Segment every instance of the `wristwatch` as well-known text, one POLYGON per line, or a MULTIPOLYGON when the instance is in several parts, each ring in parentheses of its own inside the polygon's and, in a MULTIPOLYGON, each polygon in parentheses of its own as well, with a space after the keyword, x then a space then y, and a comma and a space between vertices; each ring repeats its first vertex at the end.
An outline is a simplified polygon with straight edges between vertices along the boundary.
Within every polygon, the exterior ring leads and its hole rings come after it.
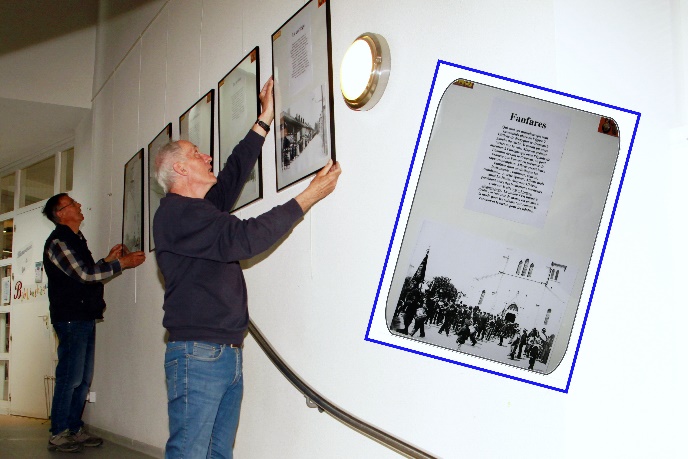
POLYGON ((262 128, 267 132, 271 131, 270 130, 270 126, 261 120, 259 119, 254 123, 256 124, 262 128))

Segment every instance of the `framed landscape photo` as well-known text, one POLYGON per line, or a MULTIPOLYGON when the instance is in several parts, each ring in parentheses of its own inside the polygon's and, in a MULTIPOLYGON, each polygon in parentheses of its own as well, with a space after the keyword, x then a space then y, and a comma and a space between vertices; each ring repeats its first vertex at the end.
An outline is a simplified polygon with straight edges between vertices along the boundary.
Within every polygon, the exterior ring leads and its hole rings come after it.
POLYGON ((143 222, 143 192, 144 170, 143 164, 144 150, 140 149, 125 165, 124 172, 124 187, 123 210, 122 237, 122 242, 131 252, 143 250, 144 245, 143 222))
POLYGON ((274 83, 276 180, 278 191, 316 172, 326 164, 329 159, 336 160, 335 151, 333 105, 330 9, 327 0, 311 0, 305 5, 272 35, 272 47, 274 83))
MULTIPOLYGON (((245 136, 252 127, 260 113, 260 102, 258 96, 260 89, 259 54, 259 48, 255 46, 218 84, 218 95, 219 107, 218 114, 219 136, 219 168, 223 168, 227 160, 231 156, 233 149, 245 136)), ((262 154, 249 175, 237 200, 232 208, 233 212, 261 198, 262 198, 262 154)))
POLYGON ((197 146, 200 152, 213 157, 213 133, 214 111, 214 89, 212 89, 202 97, 183 114, 179 118, 180 140, 186 140, 197 146))
POLYGON ((160 148, 171 141, 172 133, 172 125, 170 122, 148 145, 148 191, 149 213, 149 252, 155 249, 154 244, 154 240, 152 236, 153 232, 153 220, 155 213, 159 207, 160 201, 165 195, 163 188, 159 185, 155 177, 155 159, 160 148))

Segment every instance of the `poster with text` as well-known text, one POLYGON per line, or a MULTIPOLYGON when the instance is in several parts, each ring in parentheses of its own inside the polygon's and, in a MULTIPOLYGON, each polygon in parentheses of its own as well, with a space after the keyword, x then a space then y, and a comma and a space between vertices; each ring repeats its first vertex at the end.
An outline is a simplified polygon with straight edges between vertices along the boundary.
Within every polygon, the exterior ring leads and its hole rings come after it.
POLYGON ((483 135, 466 201, 466 208, 500 217, 509 220, 539 227, 544 226, 570 124, 569 115, 536 107, 532 105, 496 98, 492 105, 483 135))
MULTIPOLYGON (((219 119, 219 169, 224 167, 234 148, 245 136, 252 127, 260 113, 260 102, 258 96, 260 91, 259 56, 259 48, 257 46, 218 83, 219 119)), ((236 202, 232 208, 233 212, 261 198, 262 194, 262 164, 261 155, 246 179, 241 192, 236 202)))
POLYGON ((2 305, 6 305, 10 304, 11 298, 11 277, 3 277, 1 286, 2 294, 2 305))
POLYGON ((197 146, 200 152, 213 157, 213 133, 214 111, 214 90, 211 90, 197 101, 192 107, 179 117, 180 139, 188 141, 197 146))
POLYGON ((311 0, 272 35, 275 114, 275 154, 277 187, 278 191, 318 171, 331 159, 335 160, 331 48, 329 2, 322 0, 311 0))

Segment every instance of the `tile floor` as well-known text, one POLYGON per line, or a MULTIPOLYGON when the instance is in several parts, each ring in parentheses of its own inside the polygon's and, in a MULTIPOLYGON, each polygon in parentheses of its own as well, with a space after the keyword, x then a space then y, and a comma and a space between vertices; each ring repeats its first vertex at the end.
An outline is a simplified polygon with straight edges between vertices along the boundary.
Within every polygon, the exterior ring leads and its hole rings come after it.
POLYGON ((67 453, 51 452, 47 450, 47 444, 50 424, 48 420, 13 416, 0 415, 0 459, 42 459, 46 458, 55 459, 74 457, 74 458, 115 459, 151 459, 151 456, 129 449, 106 440, 100 447, 90 448, 84 448, 78 453, 67 453))

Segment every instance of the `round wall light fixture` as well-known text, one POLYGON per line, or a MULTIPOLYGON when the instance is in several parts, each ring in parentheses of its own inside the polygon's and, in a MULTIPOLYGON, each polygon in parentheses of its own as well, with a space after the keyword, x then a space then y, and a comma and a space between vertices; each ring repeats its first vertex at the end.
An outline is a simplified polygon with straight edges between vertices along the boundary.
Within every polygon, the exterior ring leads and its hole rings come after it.
POLYGON ((372 33, 364 33, 355 39, 345 54, 340 67, 340 86, 343 97, 348 107, 354 110, 369 110, 380 100, 387 84, 391 66, 390 50, 386 41, 381 35, 372 33))

